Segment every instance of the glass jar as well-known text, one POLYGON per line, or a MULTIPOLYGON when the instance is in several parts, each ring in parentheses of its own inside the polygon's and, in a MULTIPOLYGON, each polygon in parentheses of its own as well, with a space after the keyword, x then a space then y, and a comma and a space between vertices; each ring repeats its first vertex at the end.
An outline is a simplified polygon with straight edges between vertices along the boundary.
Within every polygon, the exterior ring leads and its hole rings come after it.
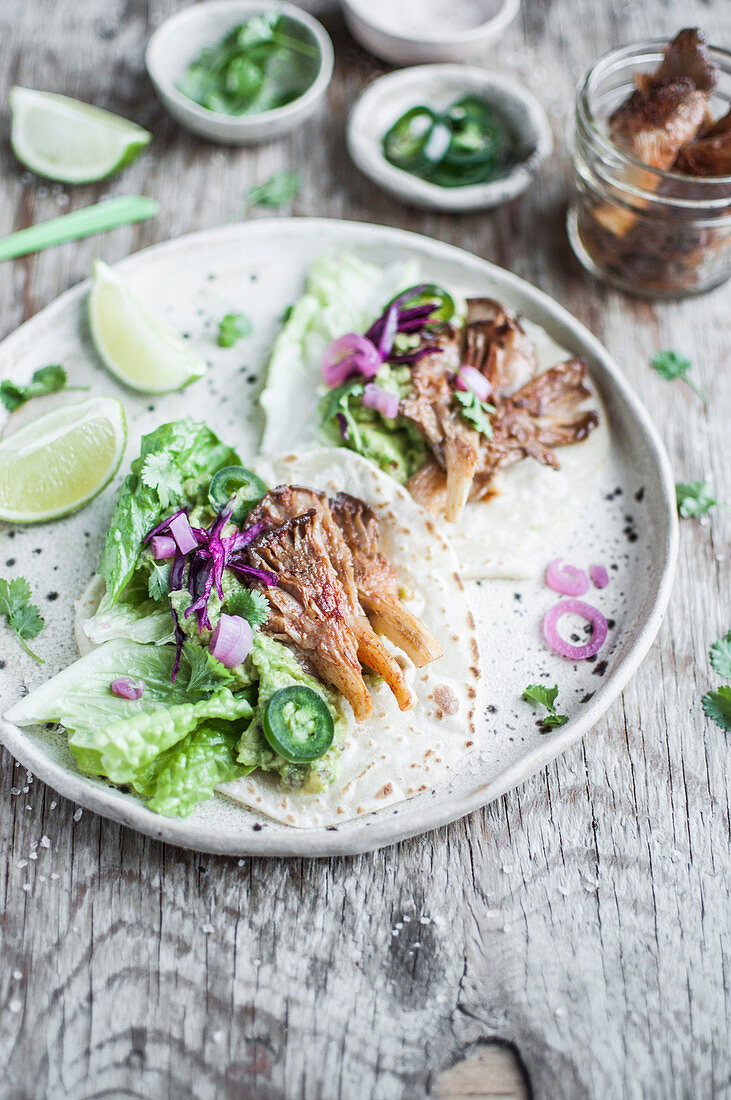
MULTIPOLYGON (((632 293, 655 298, 677 298, 706 291, 731 276, 731 176, 700 178, 650 168, 618 148, 609 138, 608 118, 634 91, 634 73, 653 73, 661 63, 666 40, 654 40, 613 50, 596 61, 577 90, 573 138, 574 194, 568 213, 568 235, 575 254, 584 267, 594 275, 632 293)), ((719 70, 718 85, 708 104, 715 120, 727 112, 731 103, 731 53, 717 48, 708 49, 719 70)))

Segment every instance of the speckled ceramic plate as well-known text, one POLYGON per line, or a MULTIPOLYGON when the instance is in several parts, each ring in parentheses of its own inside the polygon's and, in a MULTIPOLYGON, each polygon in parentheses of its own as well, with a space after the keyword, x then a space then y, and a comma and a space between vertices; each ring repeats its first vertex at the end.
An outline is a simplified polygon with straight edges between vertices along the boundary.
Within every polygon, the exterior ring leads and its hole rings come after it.
POLYGON ((14 528, 0 524, 0 576, 27 576, 48 623, 35 646, 47 662, 41 667, 25 656, 4 628, 1 636, 0 709, 6 710, 20 695, 75 659, 72 603, 96 568, 119 481, 138 449, 139 437, 160 423, 186 414, 203 418, 244 457, 256 451, 260 427, 256 396, 263 368, 284 308, 300 295, 308 264, 324 250, 347 249, 376 264, 417 258, 427 278, 499 298, 543 326, 563 346, 587 358, 610 417, 613 447, 595 498, 571 535, 546 548, 546 561, 559 555, 584 568, 596 560, 607 565, 612 583, 588 597, 609 619, 609 638, 595 661, 568 663, 547 650, 539 635, 542 616, 556 598, 540 580, 470 582, 482 653, 481 749, 467 757, 445 786, 378 813, 326 830, 297 830, 273 823, 216 797, 183 821, 160 818, 132 797, 78 773, 64 743, 42 729, 22 731, 0 718, 0 736, 13 755, 41 779, 79 804, 169 843, 215 853, 294 856, 356 853, 388 844, 460 818, 526 779, 591 728, 638 667, 657 632, 670 594, 677 542, 673 485, 668 462, 650 419, 603 346, 560 306, 520 279, 459 249, 399 230, 332 220, 272 219, 200 232, 136 254, 118 266, 137 292, 167 316, 212 362, 208 376, 179 394, 149 398, 121 388, 98 363, 88 335, 85 306, 88 283, 68 292, 0 344, 0 376, 26 381, 34 369, 49 362, 63 362, 74 382, 122 398, 129 418, 129 442, 120 477, 86 509, 53 525, 14 528), (552 734, 540 734, 533 708, 519 697, 526 683, 559 683, 561 708, 571 719, 552 734), (243 311, 255 321, 254 336, 225 351, 215 345, 216 321, 227 312, 243 311))

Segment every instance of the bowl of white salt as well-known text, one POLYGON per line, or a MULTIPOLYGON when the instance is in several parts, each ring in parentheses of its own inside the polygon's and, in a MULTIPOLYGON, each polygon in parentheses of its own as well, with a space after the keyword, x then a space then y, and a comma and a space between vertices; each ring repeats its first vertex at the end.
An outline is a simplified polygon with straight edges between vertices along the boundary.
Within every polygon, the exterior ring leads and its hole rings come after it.
POLYGON ((365 49, 391 64, 405 65, 435 62, 457 62, 479 58, 487 48, 500 38, 519 10, 520 0, 342 0, 344 18, 352 34, 365 49))

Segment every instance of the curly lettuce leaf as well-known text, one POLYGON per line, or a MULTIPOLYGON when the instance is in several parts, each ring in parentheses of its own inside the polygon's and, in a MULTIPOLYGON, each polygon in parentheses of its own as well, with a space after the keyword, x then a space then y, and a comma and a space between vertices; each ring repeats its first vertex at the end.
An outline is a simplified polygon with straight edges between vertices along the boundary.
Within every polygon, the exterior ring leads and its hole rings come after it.
POLYGON ((99 571, 106 583, 106 592, 99 607, 103 613, 114 607, 134 572, 143 538, 171 507, 190 501, 220 468, 241 463, 234 449, 221 443, 218 438, 205 424, 187 419, 167 423, 142 438, 140 455, 132 464, 130 473, 123 483, 112 518, 100 564, 99 571))
POLYGON ((226 723, 204 724, 157 757, 146 774, 139 773, 133 785, 139 793, 150 800, 148 805, 151 810, 166 816, 188 816, 198 802, 212 797, 217 784, 245 776, 253 769, 239 764, 236 758, 236 748, 240 731, 234 726, 226 723))

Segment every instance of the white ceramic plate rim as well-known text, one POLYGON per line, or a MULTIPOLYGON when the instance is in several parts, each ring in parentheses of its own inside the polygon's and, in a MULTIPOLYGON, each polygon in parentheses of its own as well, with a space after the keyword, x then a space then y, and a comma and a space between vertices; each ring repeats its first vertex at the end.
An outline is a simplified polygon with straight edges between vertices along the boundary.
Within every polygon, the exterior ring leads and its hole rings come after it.
POLYGON ((455 212, 473 210, 512 201, 528 187, 538 166, 549 156, 553 148, 553 136, 548 118, 543 107, 533 94, 513 79, 479 67, 452 63, 435 63, 426 65, 414 66, 384 75, 371 83, 357 100, 349 116, 346 133, 348 151, 354 163, 371 180, 401 199, 455 212), (473 92, 480 86, 524 103, 537 130, 537 144, 529 157, 519 163, 506 175, 493 181, 450 189, 439 186, 396 167, 388 162, 381 152, 380 140, 373 137, 366 122, 374 100, 383 98, 390 87, 427 80, 431 75, 444 81, 454 81, 455 90, 464 89, 466 81, 473 92))
MULTIPOLYGON (((302 9, 284 1, 272 2, 265 0, 210 0, 181 10, 164 21, 151 36, 145 54, 145 64, 151 79, 182 110, 204 123, 215 123, 233 134, 242 132, 262 122, 285 119, 294 114, 298 114, 322 96, 330 83, 334 66, 334 51, 330 37, 318 20, 302 9), (183 23, 200 24, 204 30, 207 16, 214 12, 231 12, 233 19, 245 16, 247 12, 253 15, 269 9, 275 10, 303 26, 313 35, 320 52, 320 64, 314 81, 303 93, 290 103, 280 107, 250 115, 233 116, 204 108, 179 91, 175 84, 160 72, 157 57, 169 32, 183 23)), ((201 46, 205 36, 202 32, 201 46)))
MULTIPOLYGON (((352 828, 336 831, 316 829, 253 833, 244 843, 233 841, 228 830, 160 817, 112 788, 100 787, 56 763, 21 729, 0 717, 0 740, 18 761, 55 790, 84 807, 155 838, 178 846, 218 854, 302 857, 354 854, 377 849, 447 824, 483 806, 529 778, 590 730, 618 695, 643 660, 660 627, 671 591, 678 549, 678 534, 674 482, 667 454, 645 408, 625 380, 617 364, 595 336, 550 297, 513 274, 456 247, 396 228, 341 221, 347 233, 374 235, 406 250, 413 241, 420 247, 427 239, 432 258, 462 263, 494 281, 497 294, 505 290, 529 304, 525 312, 541 324, 560 328, 566 347, 591 357, 598 382, 611 385, 633 418, 658 475, 666 523, 661 533, 662 565, 653 574, 646 610, 637 618, 635 640, 590 701, 568 723, 499 774, 450 803, 433 805, 425 801, 416 815, 369 815, 352 828)), ((182 260, 191 244, 215 246, 219 240, 230 240, 232 232, 265 232, 269 218, 236 226, 229 225, 193 233, 138 252, 114 267, 125 275, 144 265, 149 255, 180 254, 182 260)), ((12 355, 15 344, 22 345, 37 331, 47 327, 73 303, 80 303, 91 287, 89 279, 63 294, 4 340, 2 350, 12 355)), ((332 228, 334 219, 285 219, 289 229, 295 232, 300 225, 305 233, 332 228)))
POLYGON ((409 46, 460 45, 473 45, 484 37, 491 37, 506 29, 516 16, 520 6, 520 0, 505 0, 496 14, 489 19, 470 28, 451 32, 441 32, 432 36, 401 33, 390 29, 376 22, 367 14, 366 7, 355 0, 345 0, 345 7, 373 31, 388 38, 394 43, 402 43, 409 46))

